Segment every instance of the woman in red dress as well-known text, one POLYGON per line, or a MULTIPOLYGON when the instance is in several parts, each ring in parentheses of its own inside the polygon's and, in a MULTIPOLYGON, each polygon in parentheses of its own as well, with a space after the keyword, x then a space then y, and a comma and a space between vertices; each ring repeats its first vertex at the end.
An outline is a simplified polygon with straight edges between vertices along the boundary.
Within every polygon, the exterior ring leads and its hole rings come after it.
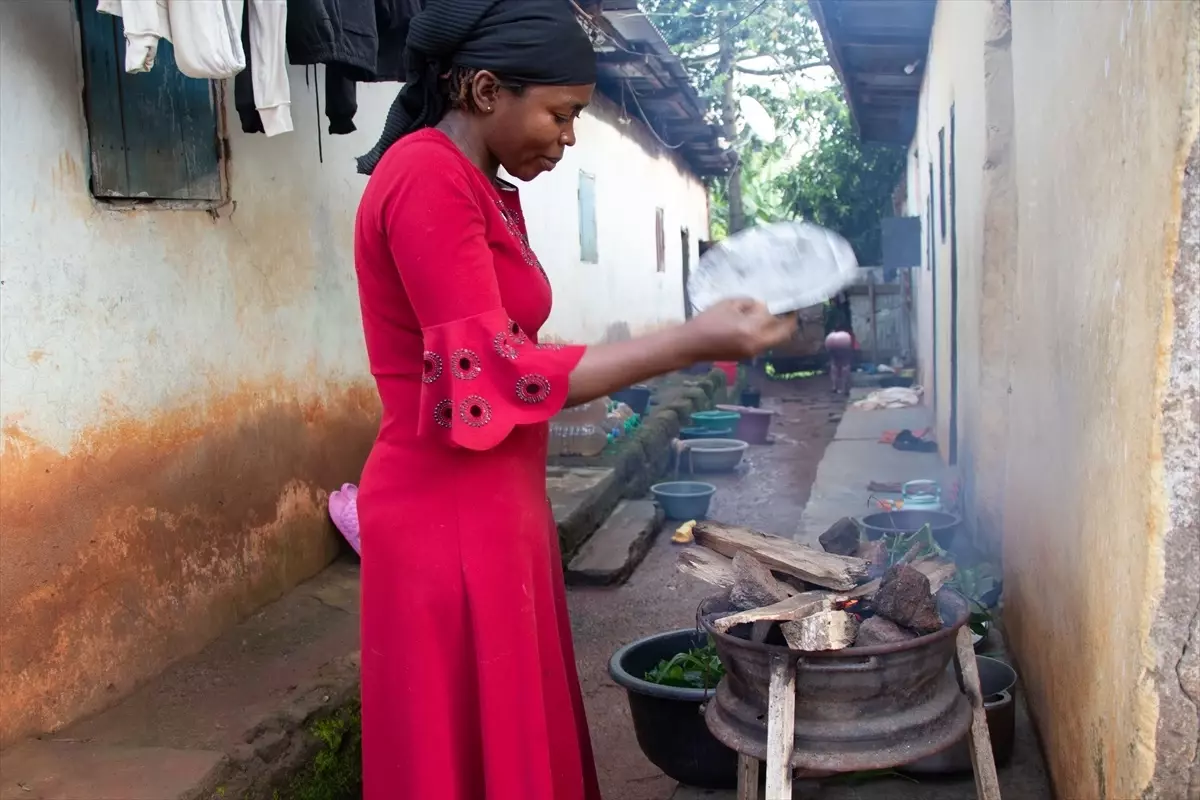
POLYGON ((362 476, 358 502, 362 549, 362 679, 365 797, 369 800, 600 800, 573 653, 556 531, 545 488, 548 421, 558 410, 699 360, 745 358, 788 338, 794 327, 751 301, 730 301, 681 326, 623 343, 587 347, 542 345, 538 332, 550 313, 551 288, 527 242, 518 191, 498 177, 499 167, 523 181, 550 170, 575 141, 573 122, 591 98, 596 73, 592 47, 566 0, 433 0, 412 21, 409 36, 409 80, 392 110, 381 144, 360 161, 360 171, 372 174, 358 211, 356 263, 367 349, 383 406, 381 429, 362 476))

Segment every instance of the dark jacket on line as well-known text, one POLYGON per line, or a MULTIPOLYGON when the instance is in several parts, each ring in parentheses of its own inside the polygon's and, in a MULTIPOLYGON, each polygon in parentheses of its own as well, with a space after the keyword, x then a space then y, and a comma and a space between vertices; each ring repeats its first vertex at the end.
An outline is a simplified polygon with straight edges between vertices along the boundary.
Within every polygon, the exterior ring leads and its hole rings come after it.
MULTIPOLYGON (((353 118, 357 110, 356 82, 402 81, 404 76, 404 48, 410 19, 423 6, 423 0, 288 0, 287 46, 289 62, 295 65, 325 64, 325 103, 330 134, 345 134, 355 130, 353 118)), ((245 133, 263 132, 262 124, 254 104, 248 41, 248 3, 244 11, 242 34, 248 65, 235 79, 235 102, 245 133)))

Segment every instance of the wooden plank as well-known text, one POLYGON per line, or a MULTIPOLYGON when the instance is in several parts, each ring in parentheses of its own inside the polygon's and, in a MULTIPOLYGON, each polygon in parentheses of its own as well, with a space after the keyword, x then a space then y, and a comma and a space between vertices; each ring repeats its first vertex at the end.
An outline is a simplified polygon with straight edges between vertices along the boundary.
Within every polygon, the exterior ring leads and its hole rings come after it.
POLYGON ((737 800, 759 800, 760 760, 748 755, 738 754, 738 777, 737 800))
POLYGON ((867 563, 862 559, 825 553, 780 537, 741 527, 706 521, 697 523, 694 532, 697 543, 731 559, 737 552, 746 552, 774 570, 799 578, 808 583, 839 591, 851 590, 867 575, 867 563))
POLYGON ((84 93, 91 158, 91 182, 93 194, 98 197, 123 197, 128 195, 129 188, 123 118, 120 100, 120 75, 123 70, 123 36, 116 18, 98 13, 96 2, 79 2, 84 74, 84 93))
POLYGON ((731 559, 700 547, 685 549, 680 553, 676 567, 679 572, 723 589, 730 589, 734 585, 735 577, 731 559))
POLYGON ((831 610, 837 595, 830 592, 804 592, 768 606, 750 609, 725 616, 713 622, 713 629, 723 633, 740 624, 766 622, 784 622, 798 620, 822 610, 831 610))
POLYGON ((969 626, 964 625, 959 629, 956 640, 956 654, 962 677, 962 683, 972 710, 972 720, 968 740, 978 800, 1000 800, 1001 794, 990 738, 978 669, 969 626))
POLYGON ((792 796, 792 760, 795 731, 795 667, 787 656, 773 656, 771 662, 767 727, 767 748, 765 793, 767 800, 790 800, 792 796))

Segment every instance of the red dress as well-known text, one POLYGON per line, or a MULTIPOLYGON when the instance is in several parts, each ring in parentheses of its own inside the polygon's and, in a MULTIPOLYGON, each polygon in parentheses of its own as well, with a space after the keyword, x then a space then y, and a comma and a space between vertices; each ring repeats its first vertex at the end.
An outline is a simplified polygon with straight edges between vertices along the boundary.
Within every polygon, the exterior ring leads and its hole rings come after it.
POLYGON ((440 132, 425 129, 392 145, 369 181, 359 211, 354 243, 367 351, 384 408, 381 429, 362 476, 358 502, 362 549, 362 678, 365 800, 600 800, 573 652, 556 530, 545 489, 548 420, 564 406, 570 374, 585 348, 538 345, 538 330, 550 314, 551 288, 528 244, 516 189, 495 186, 440 132))

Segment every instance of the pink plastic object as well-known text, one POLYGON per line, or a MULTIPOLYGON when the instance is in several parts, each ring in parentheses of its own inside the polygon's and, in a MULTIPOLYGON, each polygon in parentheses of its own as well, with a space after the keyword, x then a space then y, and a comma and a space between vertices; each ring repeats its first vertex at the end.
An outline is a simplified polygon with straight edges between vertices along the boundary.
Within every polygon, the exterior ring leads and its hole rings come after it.
POLYGON ((329 513, 332 520, 339 531, 355 551, 361 556, 359 525, 357 510, 357 496, 358 488, 355 484, 345 483, 340 489, 331 493, 329 499, 329 513))
POLYGON ((738 362, 734 361, 716 361, 713 366, 724 371, 727 377, 727 385, 732 386, 736 384, 738 377, 738 362))

